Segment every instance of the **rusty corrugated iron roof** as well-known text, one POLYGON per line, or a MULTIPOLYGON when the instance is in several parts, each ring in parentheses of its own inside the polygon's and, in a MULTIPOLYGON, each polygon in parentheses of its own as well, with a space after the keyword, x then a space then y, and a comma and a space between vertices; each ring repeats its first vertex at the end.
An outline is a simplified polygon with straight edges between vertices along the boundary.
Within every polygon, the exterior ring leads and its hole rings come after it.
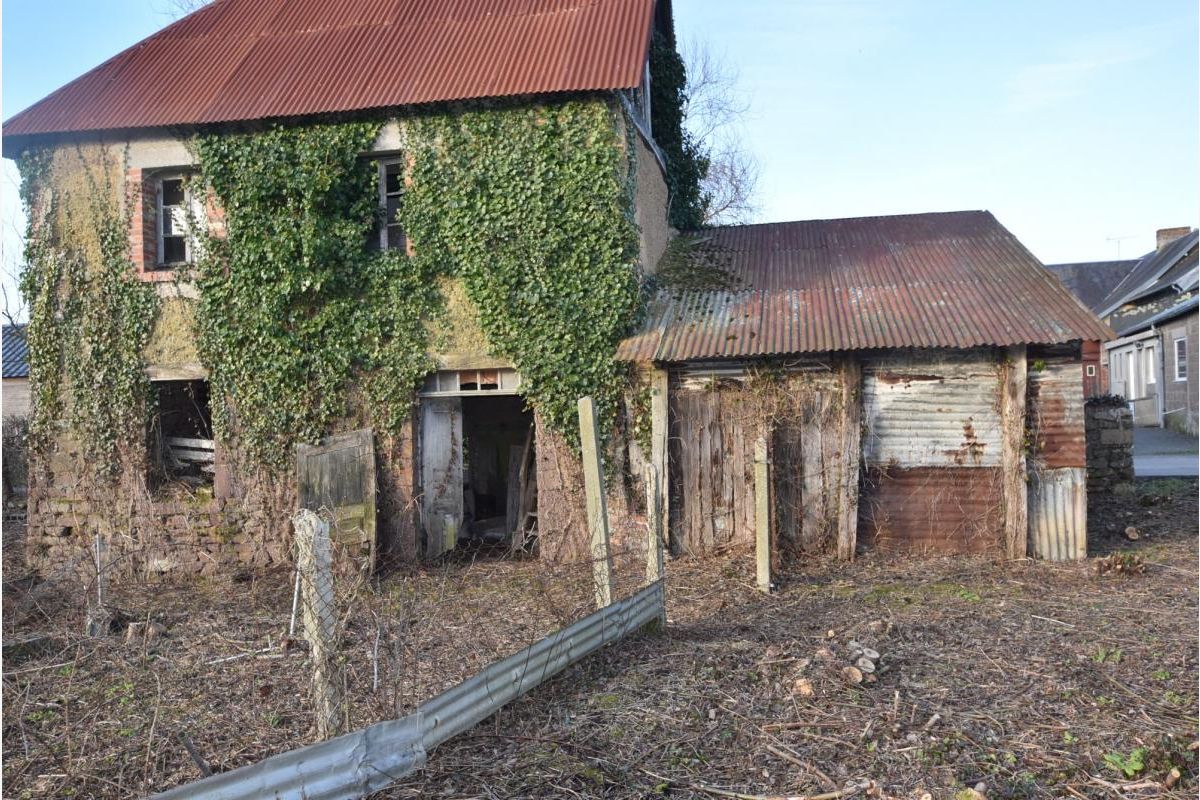
POLYGON ((5 138, 38 134, 144 128, 277 118, 477 98, 629 88, 639 85, 650 38, 654 0, 216 0, 119 54, 9 119, 3 130, 5 138))
POLYGON ((723 272, 730 285, 722 289, 664 288, 657 293, 639 330, 620 345, 617 355, 624 360, 673 362, 711 358, 737 358, 881 348, 961 348, 1111 339, 1114 334, 1054 278, 988 211, 969 211, 721 227, 688 234, 683 249, 677 243, 667 253, 703 270, 723 272))

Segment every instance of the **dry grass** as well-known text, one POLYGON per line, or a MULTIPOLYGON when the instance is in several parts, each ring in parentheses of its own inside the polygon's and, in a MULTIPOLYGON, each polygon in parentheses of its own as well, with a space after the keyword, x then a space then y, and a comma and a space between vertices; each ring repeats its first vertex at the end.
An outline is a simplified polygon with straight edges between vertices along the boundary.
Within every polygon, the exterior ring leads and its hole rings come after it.
MULTIPOLYGON (((427 769, 380 796, 708 797, 714 788, 761 795, 828 793, 850 780, 874 781, 874 796, 949 797, 960 787, 984 783, 989 798, 1072 796, 1107 798, 1195 795, 1197 649, 1196 486, 1192 482, 1143 487, 1143 497, 1113 498, 1091 511, 1101 555, 1114 550, 1113 532, 1137 523, 1143 538, 1119 545, 1147 563, 1145 574, 1098 576, 1094 565, 998 564, 979 559, 903 560, 869 556, 850 566, 818 560, 784 574, 781 591, 768 598, 755 593, 748 553, 668 565, 669 628, 663 633, 640 635, 586 660, 433 754, 427 769), (875 683, 848 686, 840 673, 850 637, 882 652, 875 683), (1104 759, 1129 756, 1143 747, 1145 767, 1127 778, 1104 759), (1174 790, 1163 787, 1173 765, 1182 770, 1174 790), (797 692, 799 677, 811 682, 812 696, 797 692)), ((291 574, 279 572, 200 582, 130 582, 116 591, 117 605, 133 619, 161 621, 167 632, 151 643, 79 636, 84 616, 79 590, 49 592, 24 579, 12 547, 6 547, 4 635, 50 634, 55 646, 40 653, 4 659, 4 796, 126 797, 196 779, 201 775, 181 736, 217 771, 239 766, 312 740, 304 645, 281 646, 291 606, 291 574)), ((575 567, 558 574, 536 561, 480 561, 393 575, 360 596, 347 620, 345 652, 352 726, 395 715, 590 610, 587 570, 575 567)), ((625 570, 625 592, 637 581, 633 564, 625 570)))
POLYGON ((1137 522, 1143 538, 1123 547, 1145 561, 1146 573, 1132 576, 1096 575, 1095 562, 1061 565, 1026 562, 1007 566, 968 558, 914 561, 865 557, 852 566, 817 561, 787 574, 782 591, 767 599, 755 594, 749 554, 716 562, 674 562, 667 573, 670 625, 665 633, 642 636, 595 656, 434 753, 426 770, 380 797, 709 797, 717 789, 748 795, 808 795, 840 790, 846 781, 873 781, 873 796, 946 798, 980 783, 987 798, 1196 796, 1197 618, 1196 486, 1195 482, 1142 488, 1154 505, 1142 506, 1138 497, 1104 500, 1092 509, 1102 551, 1114 547, 1105 531, 1137 522), (874 684, 847 685, 840 670, 851 637, 882 652, 882 667, 874 684), (1144 767, 1128 777, 1114 766, 1142 748, 1144 767), (796 693, 798 677, 811 681, 812 697, 796 693), (1172 767, 1181 769, 1173 789, 1166 789, 1172 767), (834 662, 822 661, 822 649, 834 651, 834 662))

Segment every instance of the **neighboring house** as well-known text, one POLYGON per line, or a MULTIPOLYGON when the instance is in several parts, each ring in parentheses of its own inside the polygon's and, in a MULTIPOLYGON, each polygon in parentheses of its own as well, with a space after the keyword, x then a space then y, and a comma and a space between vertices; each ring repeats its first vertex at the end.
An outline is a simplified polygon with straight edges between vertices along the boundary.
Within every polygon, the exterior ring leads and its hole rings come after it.
POLYGON ((1135 423, 1142 426, 1163 426, 1196 435, 1198 412, 1196 363, 1197 339, 1198 232, 1187 228, 1159 229, 1156 249, 1137 260, 1086 264, 1053 265, 1049 266, 1075 294, 1112 327, 1119 338, 1106 344, 1101 355, 1103 390, 1126 397, 1134 413, 1135 423))
POLYGON ((30 409, 28 350, 25 325, 4 325, 2 333, 3 367, 3 384, 0 404, 4 418, 15 416, 28 416, 30 409))
MULTIPOLYGON (((605 110, 605 132, 578 147, 618 137, 603 162, 620 163, 618 225, 636 223, 636 260, 626 266, 645 287, 660 286, 638 330, 615 350, 637 375, 607 449, 609 508, 618 544, 645 546, 643 479, 648 462, 663 483, 662 508, 675 552, 707 552, 754 538, 754 458, 771 461, 769 521, 784 552, 836 550, 847 559, 860 547, 890 546, 918 552, 998 551, 1014 556, 1079 557, 1086 545, 1082 359, 1112 335, 986 211, 724 227, 677 236, 668 223, 673 175, 658 143, 673 133, 656 120, 651 87, 651 43, 674 45, 669 2, 649 0, 533 0, 520 4, 291 4, 277 0, 220 0, 175 23, 7 121, 3 154, 48 156, 50 193, 34 215, 61 202, 57 160, 95 151, 124 162, 88 185, 128 211, 131 274, 151 285, 162 303, 142 356, 155 414, 146 436, 124 445, 130 470, 157 456, 169 456, 172 483, 93 481, 95 467, 66 428, 32 471, 28 544, 31 561, 44 567, 88 551, 99 535, 129 569, 185 572, 288 561, 291 511, 333 487, 349 492, 325 503, 357 514, 370 545, 401 559, 434 558, 456 545, 454 534, 499 518, 500 535, 525 534, 525 519, 535 519, 539 553, 549 559, 590 559, 579 456, 521 394, 527 382, 514 360, 492 353, 471 309, 443 287, 454 336, 432 353, 436 366, 405 400, 412 412, 399 424, 380 420, 366 404, 326 433, 360 430, 298 451, 296 472, 279 476, 244 462, 235 429, 226 441, 214 436, 209 377, 191 321, 199 291, 186 268, 196 252, 187 232, 195 221, 231 240, 219 202, 189 195, 196 132, 225 135, 271 120, 385 119, 378 141, 353 157, 377 162, 380 195, 355 205, 378 205, 378 248, 420 256, 394 215, 415 164, 409 136, 426 114, 522 107, 537 128, 565 97, 605 110), (335 481, 316 464, 323 458, 341 465, 335 481)), ((569 294, 570 303, 603 307, 610 294, 569 294)), ((512 303, 537 302, 540 286, 505 293, 512 303)), ((572 197, 605 197, 596 186, 573 184, 572 197)), ((91 242, 66 241, 62 251, 87 255, 91 242)), ((541 194, 565 202, 548 173, 541 194)), ((556 376, 558 360, 531 365, 556 376)))

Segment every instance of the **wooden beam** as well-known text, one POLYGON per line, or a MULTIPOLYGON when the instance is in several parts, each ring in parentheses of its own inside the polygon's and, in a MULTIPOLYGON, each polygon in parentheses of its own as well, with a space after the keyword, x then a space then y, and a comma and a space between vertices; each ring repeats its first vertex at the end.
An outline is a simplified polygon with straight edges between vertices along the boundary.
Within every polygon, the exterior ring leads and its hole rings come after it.
POLYGON ((838 490, 839 503, 837 539, 837 553, 840 560, 851 561, 855 558, 856 549, 861 459, 862 373, 859 362, 850 357, 844 361, 842 379, 842 467, 838 490))
POLYGON ((757 588, 761 591, 769 593, 771 588, 770 539, 770 479, 767 442, 763 436, 756 440, 754 447, 755 519, 756 545, 756 578, 757 588))
POLYGON ((1001 406, 1002 446, 1001 460, 1005 522, 1005 538, 1006 554, 1009 559, 1022 559, 1027 555, 1028 529, 1028 505, 1027 470, 1024 446, 1027 373, 1027 358, 1025 345, 1018 345, 1007 348, 1002 369, 1001 406))
POLYGON ((580 423, 581 445, 588 523, 591 539, 591 551, 596 602, 599 609, 611 604, 614 591, 609 531, 605 497, 599 433, 594 402, 590 395, 578 399, 578 410, 580 423))
POLYGON ((664 571, 664 539, 660 513, 660 487, 657 472, 653 464, 647 464, 645 470, 647 510, 647 541, 646 584, 651 583, 661 578, 664 571))
POLYGON ((662 542, 669 545, 670 526, 669 511, 669 374, 666 369, 654 368, 651 377, 651 445, 650 462, 655 469, 658 481, 658 523, 662 532, 662 542))

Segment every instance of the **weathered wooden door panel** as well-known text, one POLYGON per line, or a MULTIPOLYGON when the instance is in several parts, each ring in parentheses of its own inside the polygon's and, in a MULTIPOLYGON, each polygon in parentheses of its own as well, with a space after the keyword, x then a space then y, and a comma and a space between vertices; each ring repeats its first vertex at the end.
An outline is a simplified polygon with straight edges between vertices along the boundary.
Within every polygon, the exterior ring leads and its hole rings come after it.
POLYGON ((376 470, 372 429, 365 429, 326 438, 317 445, 301 445, 297 447, 297 475, 300 506, 318 513, 325 511, 332 517, 334 540, 353 558, 360 561, 368 571, 374 569, 377 545, 376 536, 376 470))
POLYGON ((426 537, 425 558, 434 558, 453 549, 463 520, 463 459, 461 399, 457 397, 440 397, 422 399, 422 518, 426 537))

